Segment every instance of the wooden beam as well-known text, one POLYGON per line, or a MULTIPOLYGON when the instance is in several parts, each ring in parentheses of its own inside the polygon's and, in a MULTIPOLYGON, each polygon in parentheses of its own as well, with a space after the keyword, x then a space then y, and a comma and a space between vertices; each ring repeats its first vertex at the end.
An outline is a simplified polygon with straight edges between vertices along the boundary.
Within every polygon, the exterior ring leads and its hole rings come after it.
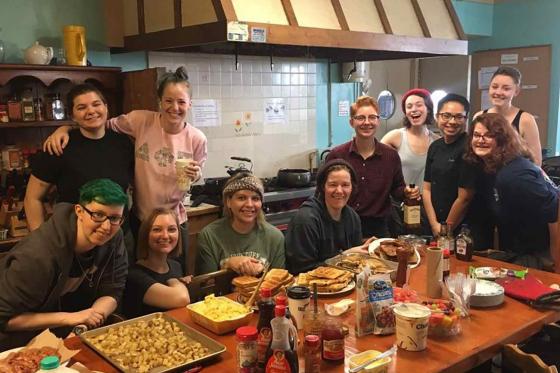
POLYGON ((295 13, 290 0, 281 0, 284 11, 288 20, 289 25, 292 26, 298 26, 297 17, 296 19, 295 13))
POLYGON ((144 5, 144 1, 142 0, 137 0, 137 4, 138 22, 138 30, 139 34, 145 34, 145 22, 144 5))
POLYGON ((340 0, 331 0, 331 2, 338 20, 340 26, 342 30, 349 30, 349 27, 343 11, 342 4, 341 6, 340 0))
POLYGON ((174 0, 174 14, 175 28, 179 28, 182 27, 182 0, 174 0))
POLYGON ((235 11, 235 9, 231 0, 212 0, 212 2, 218 21, 238 21, 235 11))
POLYGON ((467 40, 466 34, 465 34, 458 16, 454 7, 451 1, 452 0, 444 0, 444 2, 448 11, 455 28, 457 34, 459 39, 462 40, 467 40))
POLYGON ((423 15, 422 11, 418 2, 418 0, 411 0, 411 2, 418 20, 421 28, 425 37, 430 38, 431 38, 431 35, 426 21, 423 15))
POLYGON ((392 28, 391 27, 386 13, 382 3, 381 0, 374 0, 374 3, 381 21, 385 33, 388 34, 393 34, 392 28))

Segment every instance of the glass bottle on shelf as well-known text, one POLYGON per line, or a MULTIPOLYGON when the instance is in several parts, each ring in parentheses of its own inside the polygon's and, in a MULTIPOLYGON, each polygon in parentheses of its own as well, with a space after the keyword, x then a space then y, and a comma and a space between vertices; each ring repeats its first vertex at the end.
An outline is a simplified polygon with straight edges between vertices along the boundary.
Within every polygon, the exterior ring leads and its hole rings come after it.
POLYGON ((15 122, 23 120, 22 119, 22 114, 21 103, 17 96, 13 95, 8 101, 8 113, 9 119, 11 122, 15 122))
POLYGON ((45 119, 44 114, 44 110, 43 101, 40 97, 36 97, 33 102, 34 106, 35 119, 38 121, 44 121, 45 119))
POLYGON ((66 118, 64 105, 63 102, 60 97, 60 94, 57 93, 53 98, 52 103, 52 111, 53 119, 56 120, 63 120, 66 118))
POLYGON ((34 105, 32 92, 30 89, 26 89, 23 94, 21 102, 23 121, 35 121, 34 105))

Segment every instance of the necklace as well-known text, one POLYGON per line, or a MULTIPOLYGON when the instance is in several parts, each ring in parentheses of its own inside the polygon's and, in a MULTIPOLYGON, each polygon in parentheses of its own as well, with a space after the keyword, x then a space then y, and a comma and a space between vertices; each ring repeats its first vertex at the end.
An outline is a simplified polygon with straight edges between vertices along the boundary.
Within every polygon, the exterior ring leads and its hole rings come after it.
POLYGON ((94 285, 93 280, 94 273, 90 272, 89 274, 86 270, 85 271, 78 257, 77 256, 75 257, 82 272, 88 282, 88 286, 92 289, 94 285))

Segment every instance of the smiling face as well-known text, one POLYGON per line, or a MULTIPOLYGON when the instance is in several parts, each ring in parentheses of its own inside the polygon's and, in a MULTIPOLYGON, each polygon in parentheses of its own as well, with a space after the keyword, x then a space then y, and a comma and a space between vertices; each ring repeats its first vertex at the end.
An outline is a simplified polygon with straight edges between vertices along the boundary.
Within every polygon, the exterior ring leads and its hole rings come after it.
POLYGON ((355 114, 350 120, 350 124, 354 129, 357 137, 364 139, 369 139, 373 138, 376 132, 379 125, 379 119, 377 110, 372 106, 362 106, 357 109, 355 114))
POLYGON ((496 151, 497 145, 494 136, 490 134, 486 126, 481 123, 476 123, 473 130, 473 135, 472 139, 471 144, 474 154, 484 160, 489 157, 492 153, 496 151))
POLYGON ((258 215, 262 207, 262 201, 258 193, 250 190, 239 190, 226 200, 226 206, 230 209, 234 223, 245 226, 256 225, 258 215))
POLYGON ((111 225, 109 219, 99 222, 94 221, 90 213, 91 212, 97 215, 103 215, 109 217, 122 217, 124 208, 123 206, 117 206, 113 205, 109 206, 94 202, 90 202, 84 206, 89 212, 79 205, 75 205, 75 210, 78 220, 78 234, 82 235, 83 242, 96 246, 103 245, 112 238, 113 238, 120 228, 120 224, 111 225))
POLYGON ((466 121, 466 114, 464 106, 460 103, 455 101, 448 101, 442 105, 441 109, 438 113, 437 118, 437 123, 444 136, 445 141, 449 143, 458 138, 460 134, 464 132, 466 121), (464 119, 457 120, 457 116, 464 116, 464 119))
POLYGON ((179 228, 177 225, 176 219, 170 214, 163 214, 156 217, 149 232, 148 241, 150 249, 159 253, 170 254, 177 245, 179 234, 179 228))
POLYGON ((496 107, 507 107, 511 105, 513 98, 519 94, 520 88, 518 84, 517 85, 511 76, 505 75, 495 75, 490 84, 489 90, 489 94, 491 101, 492 105, 496 107))
POLYGON ((325 203, 328 208, 339 212, 347 203, 352 193, 352 182, 350 173, 344 169, 339 169, 329 173, 326 180, 324 189, 325 203))
POLYGON ((425 124, 427 119, 428 113, 428 109, 426 105, 423 97, 415 95, 411 95, 406 98, 405 104, 405 115, 412 126, 420 126, 425 124))
POLYGON ((191 106, 191 99, 186 84, 182 83, 170 83, 165 86, 161 99, 160 110, 163 116, 163 119, 174 127, 178 128, 182 128, 182 127, 186 121, 187 113, 191 106))
POLYGON ((97 133, 104 130, 108 111, 107 106, 96 92, 89 92, 76 96, 73 101, 72 114, 72 119, 77 122, 81 130, 90 133, 97 133))

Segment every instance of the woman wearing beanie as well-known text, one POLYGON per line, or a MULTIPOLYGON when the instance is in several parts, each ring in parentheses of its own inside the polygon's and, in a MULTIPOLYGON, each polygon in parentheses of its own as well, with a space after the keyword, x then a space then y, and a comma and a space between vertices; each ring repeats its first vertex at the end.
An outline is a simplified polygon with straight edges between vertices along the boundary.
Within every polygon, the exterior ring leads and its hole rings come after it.
POLYGON ((237 174, 229 179, 223 189, 224 217, 206 226, 198 235, 198 247, 196 273, 201 274, 209 273, 222 269, 230 269, 240 274, 255 276, 262 272, 266 264, 270 263, 271 268, 285 268, 284 236, 278 229, 266 222, 262 211, 263 195, 263 186, 261 180, 246 171, 237 174))
MULTIPOLYGON (((406 185, 415 184, 421 191, 423 184, 426 160, 429 146, 434 141, 440 138, 430 130, 427 126, 434 124, 434 110, 430 92, 428 90, 420 88, 416 88, 410 90, 404 94, 401 103, 403 112, 405 115, 403 122, 403 128, 395 129, 388 132, 380 141, 392 147, 398 152, 401 161, 403 175, 406 185)), ((424 233, 429 233, 430 231, 423 212, 422 225, 426 228, 424 233)), ((394 227, 392 234, 398 234, 403 233, 402 228, 394 227)), ((394 214, 395 219, 402 214, 394 214)), ((400 211, 399 207, 396 211, 400 211)))
POLYGON ((295 274, 311 270, 323 264, 325 260, 342 252, 347 253, 355 252, 367 254, 369 244, 376 237, 372 237, 363 243, 360 218, 356 212, 347 205, 349 198, 356 189, 357 178, 354 170, 350 164, 342 159, 333 159, 322 166, 317 175, 317 187, 315 195, 304 202, 290 223, 286 236, 286 254, 287 266, 290 273, 295 274))

